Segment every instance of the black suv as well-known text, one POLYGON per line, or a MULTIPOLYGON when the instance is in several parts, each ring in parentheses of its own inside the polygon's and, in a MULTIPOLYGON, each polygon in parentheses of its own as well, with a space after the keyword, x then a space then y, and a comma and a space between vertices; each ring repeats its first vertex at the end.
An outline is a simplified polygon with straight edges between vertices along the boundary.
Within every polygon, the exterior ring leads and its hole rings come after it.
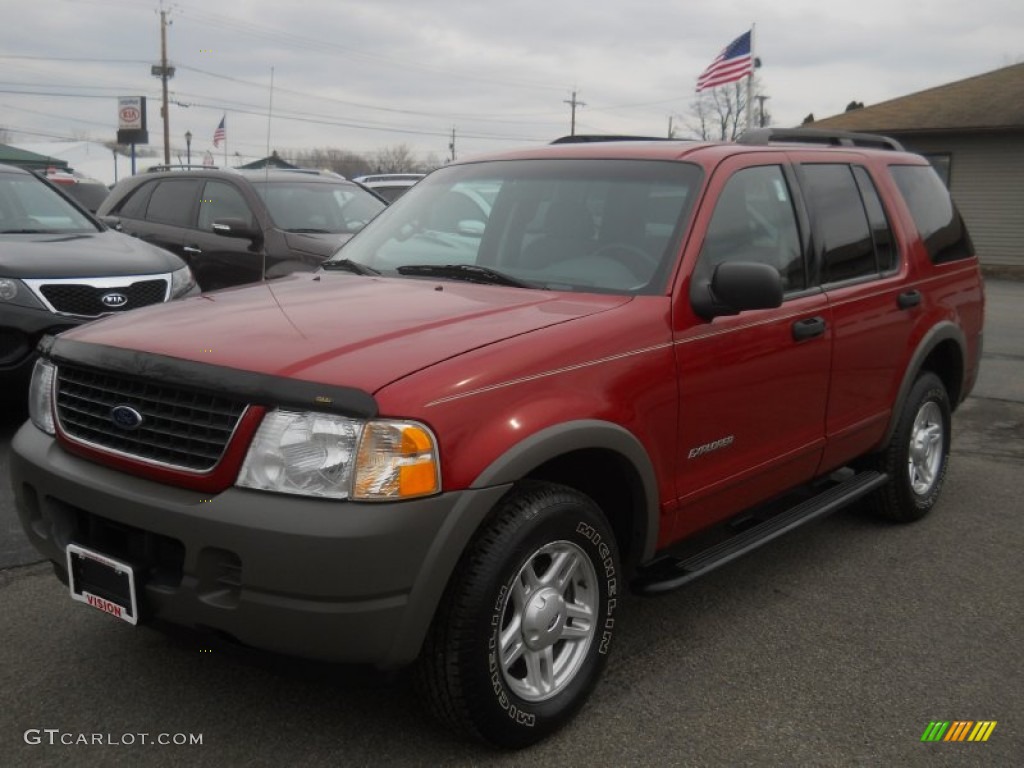
POLYGON ((311 271, 387 205, 380 197, 331 172, 292 170, 222 170, 210 168, 158 166, 155 171, 121 180, 97 212, 107 224, 181 256, 190 265, 203 291, 279 277, 297 271, 311 271))
POLYGON ((0 383, 26 383, 39 339, 102 316, 173 299, 198 290, 189 268, 175 255, 110 230, 40 177, 22 169, 0 165, 0 383))

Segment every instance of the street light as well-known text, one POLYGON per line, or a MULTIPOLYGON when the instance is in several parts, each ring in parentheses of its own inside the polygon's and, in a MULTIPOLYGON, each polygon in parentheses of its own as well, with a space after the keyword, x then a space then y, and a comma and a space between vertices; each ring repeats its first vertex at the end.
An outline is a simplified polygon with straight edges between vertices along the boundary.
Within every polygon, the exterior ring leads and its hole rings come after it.
POLYGON ((187 149, 187 165, 190 166, 191 164, 190 149, 191 145, 192 135, 191 131, 186 131, 185 136, 186 143, 187 149))

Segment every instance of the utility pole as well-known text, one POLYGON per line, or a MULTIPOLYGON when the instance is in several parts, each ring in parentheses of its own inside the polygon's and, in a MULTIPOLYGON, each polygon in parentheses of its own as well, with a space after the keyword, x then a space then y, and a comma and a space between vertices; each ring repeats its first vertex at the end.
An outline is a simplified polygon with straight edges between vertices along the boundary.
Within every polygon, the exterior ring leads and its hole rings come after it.
POLYGON ((449 162, 454 162, 456 158, 456 130, 454 126, 453 126, 451 134, 451 140, 449 144, 450 156, 449 162))
POLYGON ((161 35, 161 64, 151 66, 151 74, 162 79, 162 102, 161 113, 163 120, 164 165, 170 165, 170 138, 168 96, 168 79, 174 76, 175 68, 167 65, 167 52, 166 29, 168 25, 167 18, 167 12, 161 8, 160 13, 161 35))
POLYGON ((576 116, 576 108, 586 106, 585 103, 577 100, 577 92, 573 89, 571 100, 564 100, 564 103, 571 105, 571 135, 575 136, 576 116))

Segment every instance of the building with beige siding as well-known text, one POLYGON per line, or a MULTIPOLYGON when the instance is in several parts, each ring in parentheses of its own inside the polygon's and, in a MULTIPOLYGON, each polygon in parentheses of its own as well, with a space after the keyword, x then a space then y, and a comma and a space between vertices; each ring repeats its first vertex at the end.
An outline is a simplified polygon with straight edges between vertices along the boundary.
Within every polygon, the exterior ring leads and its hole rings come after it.
POLYGON ((908 148, 929 158, 947 184, 969 227, 978 254, 984 266, 1024 269, 1024 62, 983 74, 806 124, 814 128, 882 133, 896 138, 908 148))

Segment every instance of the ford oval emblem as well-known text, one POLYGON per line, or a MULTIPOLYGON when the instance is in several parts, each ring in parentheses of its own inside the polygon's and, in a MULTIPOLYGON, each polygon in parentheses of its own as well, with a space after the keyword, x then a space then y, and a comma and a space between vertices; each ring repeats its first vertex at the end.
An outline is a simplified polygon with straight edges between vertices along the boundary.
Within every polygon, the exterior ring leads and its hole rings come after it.
POLYGON ((128 302, 128 297, 122 293, 112 292, 103 295, 100 300, 106 307, 117 308, 125 306, 128 302))
POLYGON ((135 409, 126 405, 119 405, 112 408, 110 412, 110 419, 114 425, 122 429, 129 430, 134 430, 140 427, 144 420, 143 416, 135 409))

